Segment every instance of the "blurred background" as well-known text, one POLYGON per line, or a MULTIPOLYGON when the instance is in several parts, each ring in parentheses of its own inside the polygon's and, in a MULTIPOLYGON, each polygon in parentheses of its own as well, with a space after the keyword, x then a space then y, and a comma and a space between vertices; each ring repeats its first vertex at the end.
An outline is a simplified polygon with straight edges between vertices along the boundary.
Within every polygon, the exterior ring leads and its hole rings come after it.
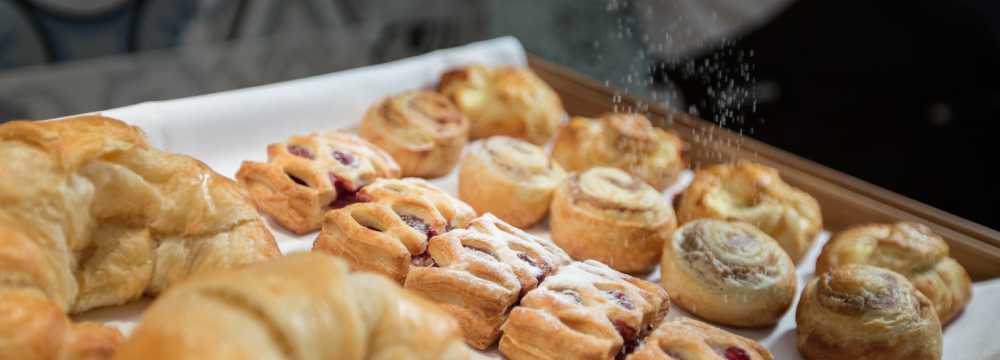
POLYGON ((515 35, 531 52, 574 69, 607 84, 686 111, 823 164, 993 228, 1000 228, 1000 189, 992 176, 998 152, 993 145, 993 123, 1000 118, 1000 0, 905 1, 727 0, 19 0, 0 0, 0 121, 24 118, 37 119, 122 106, 144 101, 182 97, 288 80, 387 61, 501 35, 515 35))

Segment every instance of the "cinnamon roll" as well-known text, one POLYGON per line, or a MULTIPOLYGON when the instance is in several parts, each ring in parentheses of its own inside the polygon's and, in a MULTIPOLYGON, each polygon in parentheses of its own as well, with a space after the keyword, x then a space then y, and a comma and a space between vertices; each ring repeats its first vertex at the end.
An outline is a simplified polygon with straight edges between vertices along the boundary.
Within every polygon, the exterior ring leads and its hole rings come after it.
POLYGON ((658 192, 638 178, 614 168, 599 167, 569 176, 556 190, 552 203, 549 224, 552 239, 575 259, 594 259, 605 263, 617 270, 629 273, 646 271, 655 266, 660 257, 664 242, 676 225, 676 219, 668 201, 658 192))
POLYGON ((459 167, 458 189, 459 197, 468 203, 481 213, 492 213, 512 225, 524 228, 536 223, 544 217, 548 210, 555 187, 565 178, 566 174, 559 165, 549 159, 542 148, 521 140, 503 136, 496 136, 475 142, 470 146, 459 167))
POLYGON ((678 220, 683 223, 700 218, 708 218, 741 221, 751 223, 775 239, 794 261, 798 262, 811 246, 822 227, 822 219, 819 204, 812 196, 785 183, 780 177, 777 170, 763 165, 752 163, 731 163, 705 167, 697 171, 691 184, 681 195, 677 211, 678 220))
POLYGON ((665 246, 661 263, 661 281, 676 303, 686 310, 710 321, 727 325, 748 327, 771 325, 779 320, 792 303, 796 290, 795 265, 774 239, 750 224, 706 219, 690 221, 674 231, 665 246))
POLYGON ((873 224, 858 226, 840 233, 825 245, 816 265, 816 273, 821 273, 846 264, 866 264, 886 268, 906 276, 917 289, 931 300, 942 323, 947 323, 957 315, 971 299, 972 292, 970 277, 962 266, 950 256, 947 243, 938 235, 922 224, 901 222, 893 224, 873 224))
POLYGON ((665 322, 650 334, 634 353, 627 357, 626 360, 673 360, 696 359, 755 360, 774 360, 773 355, 764 347, 756 341, 723 330, 693 319, 681 318, 681 319, 665 322))
POLYGON ((575 117, 557 133, 552 150, 552 157, 568 171, 581 171, 597 166, 615 167, 637 176, 658 190, 662 190, 675 182, 679 174, 688 166, 683 157, 684 143, 675 133, 654 127, 646 117, 640 114, 610 113, 595 119, 580 117, 575 117))
POLYGON ((430 178, 443 176, 450 172, 457 163, 468 136, 468 119, 444 96, 432 91, 416 90, 384 98, 369 109, 365 115, 360 127, 360 136, 388 152, 400 165, 403 176, 412 176, 430 178))
POLYGON ((497 135, 503 135, 520 138, 539 145, 545 144, 556 131, 566 114, 560 99, 554 90, 529 69, 513 67, 500 67, 490 68, 480 65, 473 65, 444 72, 437 89, 453 101, 458 108, 470 119, 470 138, 477 139, 497 135))
POLYGON ((808 359, 905 359, 909 360, 940 359, 942 352, 941 326, 932 303, 903 276, 890 270, 866 265, 849 264, 822 274, 810 281, 803 291, 796 314, 798 350, 808 359))

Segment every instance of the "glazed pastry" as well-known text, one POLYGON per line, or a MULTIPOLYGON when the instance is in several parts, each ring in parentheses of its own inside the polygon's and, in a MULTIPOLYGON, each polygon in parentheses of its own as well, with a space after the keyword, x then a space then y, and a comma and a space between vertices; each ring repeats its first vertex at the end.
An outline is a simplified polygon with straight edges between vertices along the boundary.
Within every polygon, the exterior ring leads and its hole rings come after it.
POLYGON ((313 246, 313 251, 322 251, 344 257, 352 269, 370 271, 385 275, 401 284, 405 279, 412 261, 420 261, 418 256, 425 253, 429 239, 454 227, 464 227, 476 216, 472 208, 423 180, 416 178, 380 179, 357 192, 356 199, 363 202, 328 212, 325 217, 323 228, 313 246))
POLYGON ((617 169, 598 167, 569 177, 557 188, 552 203, 549 223, 552 239, 575 259, 594 259, 605 263, 617 270, 630 273, 646 271, 655 266, 660 257, 665 240, 676 226, 676 221, 669 203, 661 194, 641 180, 617 169))
POLYGON ((753 163, 734 163, 709 166, 697 171, 692 182, 681 195, 676 215, 682 224, 695 219, 706 218, 740 221, 751 223, 775 239, 795 262, 799 261, 811 246, 822 227, 822 218, 818 202, 808 194, 783 182, 776 169, 753 163))
POLYGON ((444 72, 437 89, 451 100, 470 121, 470 138, 477 139, 497 135, 504 135, 524 139, 534 144, 543 145, 554 134, 566 115, 561 101, 553 89, 528 68, 505 67, 488 68, 481 65, 473 65, 444 72))
POLYGON ((539 287, 529 292, 512 311, 502 328, 503 333, 499 347, 500 352, 509 359, 608 359, 629 354, 639 344, 640 340, 662 320, 669 308, 668 293, 655 284, 620 273, 596 261, 573 262, 562 267, 554 274, 546 278, 539 287))
POLYGON ((566 175, 560 166, 549 159, 542 148, 527 142, 503 136, 496 136, 475 142, 469 148, 460 165, 458 183, 459 197, 471 205, 480 213, 491 213, 516 227, 526 228, 540 221, 548 211, 554 190, 566 175))
POLYGON ((855 227, 840 233, 825 245, 816 265, 816 272, 820 273, 851 263, 866 264, 886 268, 906 276, 917 289, 931 300, 942 323, 947 323, 957 315, 971 299, 972 291, 970 278, 964 268, 956 261, 948 256, 949 250, 948 246, 940 236, 934 233, 926 226, 914 223, 901 222, 893 224, 872 224, 855 227))
POLYGON ((769 351, 756 341, 723 330, 693 319, 682 318, 677 320, 666 322, 650 334, 634 353, 625 360, 674 360, 697 359, 741 360, 774 360, 773 356, 769 351))
POLYGON ((486 214, 472 221, 467 229, 456 229, 431 239, 424 260, 414 262, 415 267, 411 268, 405 282, 406 288, 436 302, 456 318, 463 329, 467 342, 476 348, 485 349, 494 343, 499 336, 499 329, 510 309, 524 293, 534 288, 547 276, 561 266, 570 262, 569 256, 549 240, 533 236, 505 223, 491 214, 486 214))
POLYGON ((747 327, 763 326, 775 324, 790 306, 796 293, 796 278, 794 264, 776 241, 750 224, 707 219, 690 221, 674 231, 665 246, 661 263, 661 282, 672 296, 675 303, 689 312, 713 322, 727 325, 747 327))
POLYGON ((176 287, 152 304, 132 335, 114 356, 116 360, 221 359, 468 359, 471 351, 462 343, 460 329, 451 318, 435 306, 407 292, 383 277, 368 273, 348 273, 344 263, 332 257, 315 253, 299 253, 237 271, 221 272, 195 278, 176 287))
POLYGON ((141 130, 114 119, 97 116, 83 116, 43 122, 14 121, 0 125, 0 220, 0 353, 4 358, 39 359, 80 358, 110 353, 121 339, 119 331, 96 324, 71 324, 64 314, 83 312, 94 308, 122 304, 147 295, 155 295, 190 274, 265 260, 280 255, 273 239, 246 193, 234 182, 214 172, 194 159, 161 151, 150 146, 141 130))
POLYGON ((321 228, 323 215, 327 210, 340 208, 356 201, 355 194, 359 189, 379 178, 397 178, 401 175, 399 167, 392 157, 370 143, 353 134, 332 131, 322 134, 313 134, 302 136, 292 136, 282 143, 270 144, 267 149, 269 161, 265 163, 244 161, 236 175, 237 180, 249 191, 259 208, 288 230, 298 234, 304 234, 321 228))
POLYGON ((410 176, 430 178, 443 176, 449 173, 457 163, 468 138, 468 120, 447 98, 433 91, 416 90, 384 98, 369 109, 365 115, 360 127, 360 136, 389 153, 400 166, 403 176, 410 176))
POLYGON ((796 314, 798 350, 808 359, 905 359, 909 360, 940 359, 942 350, 941 326, 932 303, 901 275, 886 269, 865 265, 849 264, 822 274, 810 281, 803 291, 796 314))
POLYGON ((618 168, 638 177, 658 190, 662 190, 675 183, 680 173, 688 166, 683 157, 684 143, 676 134, 653 126, 647 118, 640 114, 611 113, 596 119, 580 117, 575 117, 559 131, 553 144, 552 157, 568 171, 583 171, 592 167, 601 166, 618 168))

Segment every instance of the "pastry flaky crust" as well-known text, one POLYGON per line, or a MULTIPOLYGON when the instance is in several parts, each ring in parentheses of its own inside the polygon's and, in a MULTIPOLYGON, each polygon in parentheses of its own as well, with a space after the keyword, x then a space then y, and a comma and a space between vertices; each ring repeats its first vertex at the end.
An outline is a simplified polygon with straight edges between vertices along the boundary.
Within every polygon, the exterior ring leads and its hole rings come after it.
POLYGON ((941 326, 932 303, 901 275, 886 269, 865 265, 852 264, 836 268, 811 280, 803 291, 796 313, 798 350, 808 359, 901 359, 916 360, 941 358, 942 346, 941 326))
POLYGON ((314 251, 321 251, 344 257, 352 269, 370 271, 385 275, 401 284, 405 279, 414 258, 426 252, 428 240, 438 234, 442 234, 454 227, 465 227, 476 215, 471 207, 420 178, 380 179, 365 187, 355 197, 362 202, 328 212, 325 216, 323 227, 312 247, 314 251))
POLYGON ((78 313, 98 307, 122 304, 147 294, 154 295, 188 275, 211 269, 234 267, 278 256, 278 248, 249 198, 236 183, 211 171, 206 165, 188 157, 166 153, 150 146, 141 130, 114 119, 95 115, 43 122, 9 122, 0 127, 0 253, 0 354, 17 354, 18 359, 98 358, 109 353, 121 338, 117 331, 94 324, 70 324, 63 313, 78 313))
POLYGON ((407 292, 383 277, 368 273, 349 273, 344 263, 332 257, 316 253, 299 253, 236 271, 221 272, 197 277, 170 290, 148 309, 136 330, 115 355, 116 360, 220 359, 469 359, 470 351, 462 342, 460 330, 454 320, 435 306, 407 292))
POLYGON ((797 264, 811 246, 822 227, 822 218, 818 202, 810 195, 785 183, 780 177, 777 170, 760 164, 742 162, 709 166, 698 170, 692 182, 681 195, 676 215, 682 224, 695 219, 708 218, 741 221, 751 223, 775 239, 797 264))
POLYGON ((442 74, 438 88, 440 92, 451 99, 460 110, 470 119, 470 138, 477 139, 497 135, 503 135, 520 138, 539 145, 546 143, 556 131, 566 116, 566 112, 559 97, 553 89, 528 68, 500 67, 490 68, 480 65, 471 65, 465 67, 451 70, 442 74))
POLYGON ((466 229, 456 229, 430 239, 428 250, 429 258, 411 269, 404 284, 406 288, 438 303, 459 321, 468 343, 479 349, 485 349, 494 343, 499 336, 499 329, 511 308, 524 293, 537 287, 538 283, 561 266, 570 262, 570 258, 551 241, 531 235, 508 224, 490 214, 486 214, 474 220, 466 229))
POLYGON ((903 222, 892 224, 871 224, 854 227, 840 233, 825 245, 816 265, 817 274, 840 266, 853 263, 864 264, 887 268, 906 276, 917 289, 931 300, 942 323, 947 323, 960 313, 972 297, 971 281, 965 269, 956 261, 948 256, 949 250, 948 246, 942 238, 925 225, 903 222))
POLYGON ((750 224, 707 219, 701 219, 686 223, 675 231, 665 245, 661 265, 661 282, 672 296, 674 302, 689 312, 713 322, 729 325, 749 327, 770 325, 776 323, 790 306, 796 293, 796 280, 794 263, 775 240, 750 224))
POLYGON ((628 356, 625 360, 676 360, 699 359, 740 360, 774 360, 773 355, 764 347, 756 341, 723 330, 693 319, 682 318, 674 321, 665 322, 650 334, 634 353, 628 356))
POLYGON ((459 167, 458 189, 459 197, 471 205, 480 213, 492 213, 512 225, 518 227, 525 228, 540 221, 548 211, 555 188, 567 176, 562 168, 548 157, 542 148, 521 140, 503 136, 495 136, 471 144, 459 167))
POLYGON ((597 166, 615 167, 635 175, 658 190, 662 190, 676 182, 678 175, 688 167, 683 155, 685 146, 682 140, 675 133, 654 127, 646 117, 640 114, 609 113, 595 119, 576 116, 560 129, 553 144, 552 157, 568 171, 582 171, 597 166))
POLYGON ((448 98, 433 91, 415 90, 387 97, 372 106, 365 115, 360 126, 360 135, 367 140, 389 153, 400 165, 403 176, 410 176, 430 178, 446 175, 454 168, 458 161, 468 137, 469 122, 448 98))
POLYGON ((511 359, 607 359, 631 352, 638 344, 639 340, 661 321, 669 309, 669 298, 666 291, 655 284, 620 273, 598 262, 590 260, 583 262, 575 262, 562 267, 554 274, 546 278, 539 287, 529 292, 512 311, 502 328, 503 333, 499 347, 501 353, 511 359))
POLYGON ((661 194, 638 178, 614 168, 598 167, 568 177, 556 190, 552 203, 549 223, 552 239, 575 259, 594 259, 605 263, 617 270, 630 273, 646 271, 655 266, 660 258, 664 242, 676 226, 676 220, 670 204, 661 194))
POLYGON ((399 166, 390 155, 356 135, 337 131, 289 137, 285 142, 272 144, 267 147, 268 159, 266 163, 244 161, 236 175, 237 180, 249 191, 259 208, 288 230, 298 234, 303 234, 317 230, 321 227, 324 213, 330 209, 342 207, 353 202, 355 193, 362 187, 379 178, 398 178, 400 174, 399 166))

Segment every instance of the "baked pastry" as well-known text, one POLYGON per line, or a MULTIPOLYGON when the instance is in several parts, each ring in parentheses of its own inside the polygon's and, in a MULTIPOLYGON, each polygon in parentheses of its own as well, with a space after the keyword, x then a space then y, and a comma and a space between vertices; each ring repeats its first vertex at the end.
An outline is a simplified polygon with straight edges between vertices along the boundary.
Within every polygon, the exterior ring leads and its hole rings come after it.
POLYGON ((568 171, 583 171, 596 166, 616 167, 638 177, 658 190, 662 190, 675 183, 680 173, 688 167, 683 155, 685 144, 675 133, 654 127, 646 117, 640 114, 609 113, 597 118, 574 117, 557 133, 552 150, 552 157, 568 171))
POLYGON ((132 335, 114 356, 117 360, 138 359, 161 360, 176 359, 469 359, 470 351, 462 342, 458 325, 435 306, 407 292, 383 277, 368 273, 348 273, 344 263, 330 256, 314 253, 298 253, 238 271, 221 272, 195 278, 176 287, 153 303, 132 335))
POLYGON ((796 293, 796 277, 794 264, 776 241, 750 224, 707 219, 700 219, 686 223, 674 231, 664 247, 661 263, 661 283, 672 296, 674 302, 689 312, 713 322, 734 326, 751 327, 775 324, 790 306, 796 293))
POLYGON ((893 224, 871 224, 854 227, 840 233, 825 245, 816 265, 816 272, 820 273, 851 263, 866 264, 886 268, 904 275, 917 289, 931 300, 942 323, 947 323, 957 315, 971 299, 972 290, 970 277, 963 267, 956 261, 948 256, 949 250, 948 246, 940 236, 934 233, 926 225, 904 222, 900 222, 893 224))
POLYGON ((448 98, 435 92, 426 90, 415 90, 387 97, 375 104, 366 112, 360 127, 360 136, 389 153, 400 166, 403 176, 412 176, 430 178, 446 175, 454 168, 458 161, 468 137, 469 122, 448 98))
POLYGON ((941 359, 942 341, 941 326, 932 303, 901 275, 886 269, 866 265, 850 264, 826 272, 811 280, 803 291, 796 314, 798 350, 808 359, 905 359, 910 360, 941 359))
POLYGON ((594 259, 605 263, 617 270, 630 273, 646 271, 655 266, 660 257, 664 242, 676 226, 676 220, 670 204, 661 194, 638 178, 614 168, 598 167, 568 177, 556 190, 552 203, 549 222, 551 238, 575 259, 594 259))
POLYGON ((462 68, 453 69, 442 74, 438 87, 438 91, 452 100, 459 109, 470 119, 470 138, 477 139, 497 135, 504 135, 524 139, 535 144, 542 145, 548 141, 566 116, 566 112, 559 97, 553 89, 528 68, 510 67, 499 67, 489 68, 482 65, 470 65, 462 68))
POLYGON ((85 116, 42 122, 13 121, 0 125, 0 222, 0 353, 20 359, 38 359, 107 354, 121 340, 118 331, 95 324, 70 324, 64 314, 81 312, 98 307, 127 303, 146 294, 153 295, 193 273, 261 261, 279 255, 275 242, 247 195, 234 182, 213 172, 206 165, 188 157, 166 153, 150 146, 141 130, 114 119, 97 116, 85 116))
POLYGON ((339 208, 356 201, 354 195, 362 187, 379 178, 398 178, 400 174, 399 166, 390 155, 354 134, 332 131, 321 134, 317 133, 301 136, 293 136, 281 143, 270 144, 267 148, 269 162, 244 161, 236 175, 237 180, 249 191, 259 208, 288 230, 298 234, 304 234, 321 228, 323 215, 327 210, 339 208))
POLYGON ((570 257, 549 240, 533 236, 510 225, 490 214, 486 214, 474 220, 466 229, 456 229, 431 239, 426 253, 428 257, 417 266, 410 269, 405 282, 405 288, 436 302, 457 319, 463 330, 467 342, 476 348, 485 349, 494 343, 499 336, 499 329, 511 308, 524 293, 536 287, 547 276, 561 266, 570 262, 570 257))
POLYGON ((573 262, 562 267, 554 274, 545 278, 539 287, 529 292, 511 312, 502 329, 503 333, 499 347, 500 353, 511 359, 608 359, 633 351, 642 338, 662 320, 669 308, 668 293, 655 284, 620 273, 596 261, 573 262))
POLYGON ((756 341, 737 335, 696 320, 685 318, 665 322, 648 336, 643 342, 626 360, 673 360, 696 359, 751 360, 774 360, 773 355, 764 347, 756 341))
POLYGON ((355 197, 361 202, 341 209, 328 212, 325 217, 323 228, 313 246, 313 251, 322 251, 344 257, 353 270, 371 271, 385 275, 401 284, 405 279, 412 261, 421 261, 419 255, 426 253, 427 240, 456 226, 463 227, 477 215, 472 208, 418 177, 401 179, 380 179, 360 190, 355 197))
POLYGON ((512 225, 518 227, 525 228, 541 220, 547 214, 555 187, 565 178, 566 174, 559 165, 549 159, 542 148, 521 140, 503 136, 495 136, 472 143, 460 165, 458 179, 458 189, 459 197, 471 205, 480 213, 492 213, 512 225))
POLYGON ((742 162, 707 166, 697 171, 692 182, 680 195, 677 216, 681 224, 700 218, 707 218, 740 221, 751 223, 775 239, 793 260, 797 263, 811 246, 822 227, 822 218, 818 202, 808 194, 785 183, 780 177, 777 170, 760 164, 742 162))

